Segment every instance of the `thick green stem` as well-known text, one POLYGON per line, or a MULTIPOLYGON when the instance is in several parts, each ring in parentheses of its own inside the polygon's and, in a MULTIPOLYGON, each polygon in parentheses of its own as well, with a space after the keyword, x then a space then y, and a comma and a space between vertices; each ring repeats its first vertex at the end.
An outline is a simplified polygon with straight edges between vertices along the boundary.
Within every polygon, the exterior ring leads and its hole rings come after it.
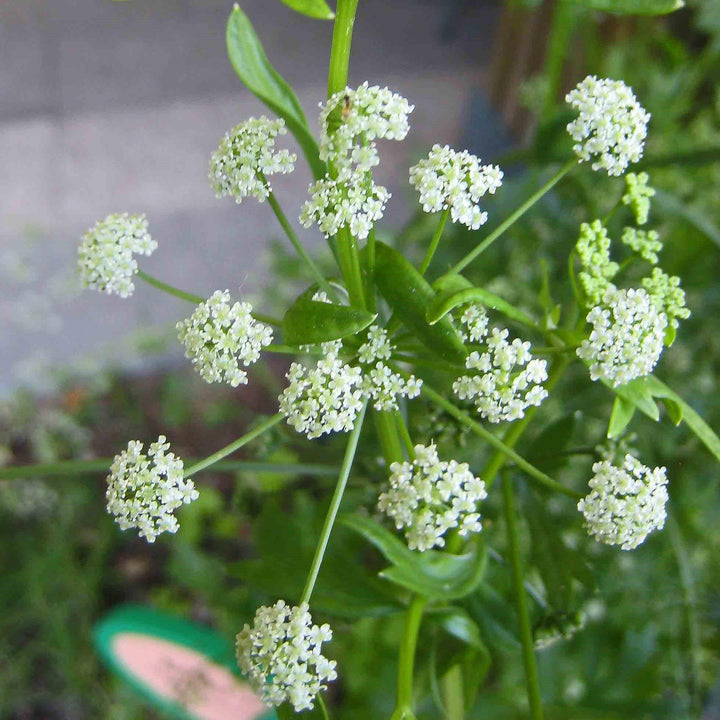
POLYGON ((463 669, 461 665, 457 664, 451 667, 441 680, 441 684, 443 703, 445 711, 445 720, 465 720, 463 669))
POLYGON ((435 232, 423 261, 419 268, 420 275, 424 275, 428 268, 437 249, 446 223, 450 213, 450 209, 446 208, 442 213, 435 232))
POLYGON ((301 603, 308 603, 312 594, 342 499, 355 455, 363 424, 366 408, 365 404, 357 417, 354 428, 351 432, 335 490, 328 510, 305 586, 302 594, 301 603))
POLYGON ((353 29, 358 0, 338 0, 336 10, 333 33, 328 81, 328 97, 345 89, 347 85, 349 61, 353 29))
POLYGON ((183 291, 159 280, 153 277, 141 270, 138 269, 137 276, 148 284, 169 294, 197 305, 205 301, 205 298, 183 291))
POLYGON ((200 471, 214 464, 237 450, 261 435, 268 430, 282 421, 284 416, 279 413, 267 419, 252 430, 236 440, 206 458, 187 468, 184 473, 185 477, 190 477, 200 471))
POLYGON ((495 474, 507 460, 512 460, 516 466, 543 487, 563 494, 575 499, 580 499, 582 495, 573 490, 562 485, 546 474, 528 462, 514 451, 512 447, 524 430, 532 414, 528 411, 525 417, 512 426, 503 441, 496 437, 424 382, 422 388, 422 394, 444 409, 474 433, 482 438, 496 449, 496 453, 481 475, 486 484, 491 485, 495 474), (493 467, 499 462, 498 468, 493 467))
POLYGON ((462 259, 452 267, 449 273, 459 273, 485 250, 560 181, 577 163, 577 158, 572 158, 562 168, 535 193, 519 207, 487 237, 462 259))
MULTIPOLYGON (((269 189, 268 202, 288 238, 298 254, 306 264, 322 289, 332 298, 336 298, 336 294, 319 268, 307 252, 294 231, 278 202, 273 192, 269 189)), ((265 178, 261 174, 261 179, 266 182, 265 178)))
POLYGON ((532 720, 542 720, 543 714, 535 657, 531 625, 528 610, 523 578, 523 572, 520 555, 513 487, 510 478, 505 474, 503 478, 503 491, 505 515, 507 530, 511 570, 519 623, 530 713, 532 720))
POLYGON ((396 707, 395 713, 412 711, 414 664, 418 634, 424 609, 427 603, 427 599, 420 596, 414 596, 406 614, 405 627, 399 653, 398 670, 398 683, 396 707))

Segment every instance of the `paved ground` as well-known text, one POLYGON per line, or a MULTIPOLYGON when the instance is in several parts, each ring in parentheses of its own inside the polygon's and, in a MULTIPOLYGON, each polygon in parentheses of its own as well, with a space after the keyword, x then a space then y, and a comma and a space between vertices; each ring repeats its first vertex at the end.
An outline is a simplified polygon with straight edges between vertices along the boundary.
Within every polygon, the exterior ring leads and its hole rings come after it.
MULTIPOLYGON (((141 286, 129 300, 72 291, 77 240, 85 229, 110 212, 146 212, 160 249, 141 265, 150 272, 201 295, 226 286, 235 294, 251 295, 262 286, 267 239, 281 238, 267 205, 216 200, 206 181, 208 159, 223 132, 263 108, 239 83, 224 53, 224 27, 231 4, 225 0, 2 0, 0 7, 0 390, 6 390, 25 378, 47 378, 46 368, 92 356, 129 360, 132 354, 121 338, 134 337, 146 327, 162 327, 187 314, 188 306, 141 286)), ((410 210, 405 168, 435 141, 457 143, 463 135, 473 92, 478 90, 496 14, 493 4, 463 0, 361 0, 351 66, 351 83, 367 80, 395 88, 416 102, 412 132, 405 143, 385 143, 378 178, 394 192, 387 220, 399 224, 410 210)), ((277 69, 293 84, 310 118, 323 98, 331 25, 302 18, 275 0, 246 0, 243 4, 277 69)), ((276 191, 292 219, 304 196, 309 178, 303 167, 276 184, 276 191)), ((320 246, 321 238, 313 232, 302 235, 309 244, 320 246)), ((163 358, 177 357, 177 348, 163 358)))

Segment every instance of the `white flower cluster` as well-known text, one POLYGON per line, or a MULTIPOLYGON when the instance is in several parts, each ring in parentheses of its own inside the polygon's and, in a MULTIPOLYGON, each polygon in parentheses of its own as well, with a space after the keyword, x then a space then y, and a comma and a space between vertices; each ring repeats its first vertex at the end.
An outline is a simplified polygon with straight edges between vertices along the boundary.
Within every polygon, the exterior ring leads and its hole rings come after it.
POLYGON ((583 340, 581 347, 577 349, 577 355, 588 363, 592 380, 602 379, 617 387, 637 378, 643 377, 651 373, 662 353, 667 319, 665 314, 658 311, 649 294, 643 289, 619 290, 611 285, 604 294, 601 304, 592 308, 586 318, 593 328, 588 339, 583 340))
POLYGON ((102 291, 108 294, 116 294, 123 298, 129 297, 134 290, 133 275, 137 273, 138 265, 132 254, 151 255, 157 247, 157 242, 152 240, 148 232, 148 225, 145 215, 131 215, 125 213, 109 215, 84 234, 79 247, 78 262, 79 273, 83 286, 102 291))
POLYGON ((598 303, 607 289, 610 285, 610 280, 619 272, 619 265, 611 260, 609 252, 611 242, 606 229, 600 220, 595 220, 591 224, 582 223, 580 229, 580 235, 575 247, 584 270, 579 273, 579 278, 589 305, 594 305, 598 303))
POLYGON ((355 90, 348 88, 332 95, 322 109, 320 117, 321 132, 320 143, 320 158, 331 164, 341 182, 357 178, 368 172, 379 162, 376 144, 376 139, 403 140, 409 131, 408 117, 414 108, 404 97, 392 92, 386 87, 370 86, 365 82, 355 90))
POLYGON ((680 278, 676 276, 669 276, 657 266, 653 271, 651 277, 642 279, 643 287, 647 290, 655 306, 666 315, 670 326, 675 329, 679 326, 678 319, 687 319, 690 315, 690 311, 686 306, 685 293, 680 286, 680 278))
POLYGON ((488 165, 481 165, 479 159, 465 150, 459 152, 436 144, 431 150, 428 156, 410 169, 410 182, 419 193, 421 203, 425 212, 437 212, 443 209, 450 209, 452 221, 461 223, 475 230, 487 221, 487 212, 480 210, 479 200, 488 193, 493 194, 502 184, 503 173, 498 166, 488 165))
POLYGON ((606 461, 597 462, 593 466, 594 475, 589 484, 591 490, 587 496, 579 501, 577 508, 585 516, 585 526, 590 534, 600 541, 610 545, 621 545, 623 550, 630 550, 642 543, 649 533, 664 526, 666 515, 665 507, 668 499, 666 467, 649 468, 628 453, 621 468, 606 461))
POLYGON ((392 347, 385 329, 373 324, 368 330, 368 337, 358 350, 358 357, 361 367, 345 364, 339 357, 342 347, 342 340, 325 343, 320 346, 325 356, 316 365, 314 369, 309 369, 299 363, 293 363, 286 376, 290 383, 279 397, 280 410, 295 429, 312 439, 326 433, 351 431, 365 399, 372 401, 376 410, 381 411, 397 410, 399 397, 415 398, 420 394, 423 381, 411 375, 407 379, 390 368, 384 361, 391 357, 392 347))
POLYGON ((262 606, 256 612, 252 627, 246 624, 236 638, 236 651, 239 666, 253 688, 267 705, 278 706, 288 701, 297 712, 313 708, 315 696, 327 687, 325 683, 336 679, 336 663, 322 655, 322 643, 332 640, 332 632, 329 624, 313 625, 307 603, 297 606, 288 606, 282 599, 270 607, 262 606))
POLYGON ((341 341, 323 345, 326 354, 312 370, 299 363, 292 363, 286 377, 290 383, 279 396, 279 409, 285 416, 288 422, 297 432, 306 434, 309 439, 316 438, 326 433, 351 431, 363 405, 362 372, 359 367, 353 367, 342 362, 338 357, 341 347, 341 341))
POLYGON ((653 230, 647 231, 630 227, 625 227, 621 237, 621 241, 644 259, 652 264, 657 264, 658 260, 657 252, 663 248, 657 232, 653 230))
POLYGON ((576 144, 572 147, 581 162, 596 158, 591 167, 596 171, 602 169, 612 176, 622 175, 630 162, 638 162, 642 156, 650 116, 637 101, 631 89, 622 82, 588 76, 566 95, 566 101, 580 113, 578 118, 568 124, 567 129, 576 144))
POLYGON ((369 329, 367 341, 359 348, 358 357, 361 363, 371 367, 364 368, 362 387, 366 395, 373 401, 375 409, 379 411, 388 411, 400 409, 396 398, 401 397, 413 398, 419 396, 423 381, 411 375, 407 380, 393 370, 382 361, 391 358, 392 347, 385 329, 373 324, 369 329))
POLYGON ((487 314, 482 306, 475 303, 470 303, 465 309, 460 318, 461 324, 468 330, 463 329, 461 333, 464 342, 481 343, 487 335, 489 319, 487 314))
POLYGON ((467 464, 454 461, 440 461, 435 445, 426 446, 418 445, 414 448, 416 459, 412 462, 392 463, 389 488, 379 496, 378 508, 393 520, 398 530, 404 529, 409 549, 424 551, 436 546, 443 547, 445 543, 443 536, 450 528, 458 528, 458 533, 463 536, 483 530, 476 504, 487 497, 485 483, 471 473, 467 464))
POLYGON ((305 202, 301 211, 300 223, 308 229, 314 222, 327 239, 332 237, 342 228, 349 228, 352 235, 358 239, 365 239, 376 222, 381 219, 390 194, 385 187, 375 184, 369 176, 359 175, 345 181, 335 180, 327 176, 312 184, 309 189, 311 199, 305 202))
POLYGON ((622 198, 623 205, 630 206, 634 214, 637 224, 642 225, 646 224, 648 218, 650 207, 650 198, 656 195, 656 190, 648 185, 649 177, 645 171, 638 173, 628 173, 625 177, 626 187, 626 191, 622 198))
POLYGON ((272 341, 272 328, 252 318, 252 305, 248 302, 231 304, 229 291, 215 291, 209 299, 199 304, 191 316, 176 325, 180 341, 184 344, 186 357, 191 359, 202 378, 208 383, 226 382, 233 387, 247 383, 247 374, 239 365, 248 366, 258 360, 261 349, 272 341))
POLYGON ((284 119, 271 120, 264 116, 259 118, 251 118, 237 126, 223 137, 218 148, 211 156, 209 180, 218 197, 232 196, 239 204, 244 197, 253 196, 262 202, 269 196, 269 190, 265 177, 278 173, 284 174, 293 172, 296 155, 286 150, 274 151, 276 136, 287 134, 284 119))
POLYGON ((539 406, 548 394, 542 384, 547 378, 547 364, 545 360, 534 359, 530 351, 531 343, 516 338, 508 342, 509 330, 493 328, 487 339, 487 349, 483 354, 473 350, 466 360, 466 368, 477 373, 460 377, 453 383, 453 391, 462 400, 472 399, 481 417, 492 423, 515 420, 523 417, 525 409, 531 406, 539 406))
POLYGON ((188 504, 199 497, 192 480, 183 477, 183 461, 167 450, 171 447, 162 434, 156 442, 151 444, 146 455, 142 453, 143 445, 140 441, 130 441, 126 450, 115 456, 107 481, 108 485, 106 495, 108 512, 114 516, 121 529, 138 528, 140 536, 153 543, 158 535, 165 531, 175 533, 179 526, 173 512, 184 504, 188 504))

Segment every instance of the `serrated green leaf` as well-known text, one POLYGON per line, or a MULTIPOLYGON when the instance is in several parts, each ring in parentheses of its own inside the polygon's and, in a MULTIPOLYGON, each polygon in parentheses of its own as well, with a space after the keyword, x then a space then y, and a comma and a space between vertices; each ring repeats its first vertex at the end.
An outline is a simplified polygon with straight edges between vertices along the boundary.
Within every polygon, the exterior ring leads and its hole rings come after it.
POLYGON ((673 423, 677 426, 683 421, 683 407, 671 398, 661 398, 661 401, 666 410, 668 415, 673 423))
POLYGON ((714 431, 694 409, 664 383, 654 376, 648 376, 647 383, 649 389, 653 396, 664 401, 670 400, 676 404, 682 414, 682 418, 691 430, 713 455, 720 461, 720 439, 714 431))
POLYGON ((482 639, 479 627, 463 608, 452 607, 447 609, 443 609, 431 615, 447 633, 473 648, 478 650, 487 652, 487 648, 482 639))
POLYGON ((426 311, 435 298, 435 294, 432 288, 411 263, 395 250, 382 242, 376 241, 375 277, 378 288, 390 307, 408 328, 414 331, 419 340, 431 351, 443 358, 457 364, 464 363, 467 353, 461 337, 448 318, 444 318, 431 326, 426 319, 426 311))
POLYGON ((392 565, 381 572, 380 576, 406 589, 430 599, 441 599, 448 600, 463 597, 475 590, 482 580, 486 566, 486 552, 473 546, 470 552, 462 555, 455 555, 428 550, 422 553, 411 550, 392 533, 371 519, 357 515, 350 515, 342 517, 340 522, 358 533, 377 548, 392 565))
POLYGON ((614 402, 608 427, 607 434, 607 438, 616 438, 620 436, 631 420, 634 414, 636 408, 635 404, 618 395, 617 395, 614 402))
POLYGON ((685 6, 684 0, 564 0, 564 2, 570 2, 574 4, 579 4, 591 9, 606 12, 618 14, 639 15, 661 15, 671 13, 685 6))
POLYGON ((301 294, 287 311, 283 319, 283 337, 286 344, 299 346, 326 342, 351 336, 368 327, 376 319, 377 315, 360 308, 315 301, 312 298, 318 287, 313 286, 301 294))
POLYGON ((331 20, 335 17, 334 13, 324 0, 280 0, 287 6, 299 13, 315 19, 331 20))
POLYGON ((226 38, 228 54, 234 69, 246 87, 280 117, 284 119, 288 127, 299 143, 316 179, 323 177, 326 172, 326 166, 320 159, 317 144, 310 131, 304 113, 296 96, 285 80, 281 77, 270 63, 249 19, 239 6, 235 5, 227 23, 226 38))
POLYGON ((470 302, 478 302, 485 306, 502 313, 511 319, 524 325, 535 327, 534 321, 522 311, 498 296, 482 288, 472 287, 454 292, 446 293, 437 296, 430 304, 426 312, 426 320, 433 326, 455 308, 470 302))

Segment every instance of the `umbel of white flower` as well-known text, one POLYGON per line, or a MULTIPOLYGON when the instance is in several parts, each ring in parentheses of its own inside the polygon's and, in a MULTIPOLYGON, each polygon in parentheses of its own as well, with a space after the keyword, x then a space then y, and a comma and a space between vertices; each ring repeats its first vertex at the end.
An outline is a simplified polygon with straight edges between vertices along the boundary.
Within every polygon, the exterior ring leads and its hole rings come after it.
POLYGON ((473 401, 481 417, 493 423, 516 420, 523 417, 526 409, 531 406, 539 406, 548 394, 542 385, 547 379, 547 361, 531 357, 530 342, 514 339, 508 342, 509 330, 494 328, 488 336, 487 321, 476 309, 469 316, 467 310, 463 320, 468 324, 471 337, 477 342, 486 340, 487 350, 483 352, 472 351, 466 360, 466 368, 475 371, 472 375, 461 376, 453 383, 453 390, 460 399, 473 401))
POLYGON ((342 182, 357 178, 370 171, 379 161, 376 146, 376 139, 403 140, 409 131, 408 115, 415 109, 404 97, 392 92, 387 87, 371 86, 366 82, 354 90, 349 87, 332 95, 324 106, 321 104, 320 124, 321 128, 320 145, 320 157, 331 165, 336 173, 338 180, 342 182))
POLYGON ((138 272, 138 265, 132 254, 151 255, 157 247, 157 242, 152 240, 148 232, 148 225, 145 215, 131 215, 124 213, 109 215, 84 234, 79 246, 78 257, 78 267, 82 285, 109 294, 116 294, 123 298, 130 296, 134 290, 133 276, 138 272))
POLYGON ((385 188, 374 183, 369 175, 356 172, 348 178, 342 181, 326 176, 310 186, 309 191, 311 198, 305 202, 301 211, 300 221, 303 226, 309 228, 315 223, 326 238, 334 237, 341 228, 348 228, 353 236, 359 239, 365 239, 376 222, 382 218, 385 206, 391 194, 385 188))
POLYGON ((662 249, 662 243, 659 239, 659 234, 653 230, 646 231, 632 227, 625 227, 621 239, 622 243, 626 245, 648 262, 654 265, 658 263, 658 257, 657 253, 662 249))
POLYGON ((621 546, 623 550, 630 550, 643 542, 649 533, 664 526, 668 496, 666 471, 664 467, 649 468, 631 455, 626 454, 622 467, 616 467, 606 460, 593 464, 593 476, 589 483, 590 493, 578 502, 578 510, 584 515, 586 528, 590 534, 603 543, 621 546))
POLYGON ((185 354, 192 362, 203 379, 209 383, 225 382, 234 387, 247 383, 247 374, 240 366, 249 366, 258 360, 261 349, 272 342, 272 329, 267 325, 254 319, 252 315, 252 304, 245 302, 231 304, 229 290, 215 292, 207 301, 200 303, 190 317, 177 323, 179 338, 185 347, 185 354))
POLYGON ((581 162, 593 160, 592 170, 604 170, 611 176, 622 175, 630 163, 638 162, 642 156, 650 116, 637 101, 631 89, 621 81, 601 79, 591 75, 587 77, 566 95, 566 101, 579 112, 579 117, 568 124, 567 129, 575 143, 573 149, 581 162))
POLYGON ((293 171, 297 156, 287 150, 274 151, 276 136, 287 134, 284 119, 271 120, 263 116, 259 118, 251 118, 237 126, 223 137, 218 148, 211 156, 209 180, 218 197, 232 196, 239 204, 244 197, 253 196, 262 202, 269 196, 269 189, 266 181, 266 177, 277 173, 285 174, 293 171))
POLYGON ((138 528, 140 536, 152 543, 163 532, 175 533, 179 526, 173 512, 184 504, 188 504, 199 497, 192 480, 183 476, 183 461, 168 450, 170 446, 163 434, 149 446, 147 455, 142 453, 143 445, 140 441, 130 441, 126 450, 115 456, 107 481, 107 511, 114 516, 121 529, 138 528))
POLYGON ((687 319, 690 315, 690 311, 686 306, 685 293, 680 286, 680 278, 676 276, 669 276, 659 268, 653 268, 651 277, 642 279, 643 288, 649 293, 654 305, 667 316, 669 325, 676 329, 679 324, 678 319, 687 319))
POLYGON ((374 324, 368 330, 368 338, 358 350, 358 360, 365 365, 363 372, 362 388, 364 392, 373 402, 374 408, 379 411, 391 411, 399 409, 398 397, 415 398, 421 393, 422 380, 411 375, 407 380, 401 375, 393 370, 383 361, 390 358, 393 348, 385 329, 374 324))
POLYGON ((601 304, 592 308, 585 319, 592 325, 592 331, 577 350, 577 355, 589 365, 591 380, 603 380, 616 387, 651 373, 662 353, 668 316, 658 310, 650 295, 643 289, 619 290, 611 284, 603 296, 601 304))
POLYGON ((409 549, 424 551, 436 546, 441 547, 445 544, 444 535, 450 528, 458 528, 458 534, 462 536, 483 530, 476 504, 487 497, 485 483, 471 473, 467 464, 454 461, 440 461, 435 445, 426 446, 418 445, 414 447, 415 459, 411 462, 395 462, 390 467, 389 488, 379 496, 378 509, 393 520, 397 529, 404 529, 409 549))
POLYGON ((339 359, 338 354, 342 346, 340 340, 322 345, 326 355, 319 360, 314 368, 308 368, 300 363, 292 363, 286 377, 290 383, 279 396, 279 410, 286 418, 288 423, 298 432, 306 434, 308 438, 312 439, 331 432, 347 432, 353 429, 357 416, 363 405, 362 372, 359 367, 352 367, 339 359))
POLYGON ((475 230, 487 221, 487 212, 480 210, 479 200, 488 193, 493 194, 502 184, 503 173, 498 166, 488 165, 481 165, 479 159, 465 150, 459 152, 436 144, 431 150, 428 156, 410 169, 410 182, 419 193, 419 198, 425 212, 438 212, 444 209, 450 209, 451 219, 475 230))
POLYGON ((289 702, 297 712, 313 708, 315 696, 327 688, 326 683, 336 679, 336 663, 322 655, 322 643, 332 640, 332 632, 329 624, 313 625, 307 603, 297 606, 288 606, 282 599, 270 607, 260 607, 256 612, 252 627, 246 624, 236 638, 236 650, 239 666, 253 688, 267 705, 276 706, 289 702))

